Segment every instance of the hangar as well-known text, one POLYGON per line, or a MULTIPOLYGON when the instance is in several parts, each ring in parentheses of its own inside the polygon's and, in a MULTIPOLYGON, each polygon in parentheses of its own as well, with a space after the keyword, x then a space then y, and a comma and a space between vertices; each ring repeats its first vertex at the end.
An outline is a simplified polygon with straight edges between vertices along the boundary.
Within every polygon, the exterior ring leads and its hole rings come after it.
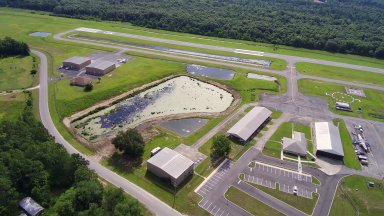
POLYGON ((226 132, 231 136, 231 137, 237 139, 242 142, 245 142, 249 140, 249 139, 260 127, 268 122, 272 113, 271 111, 264 107, 260 107, 256 106, 250 111, 231 128, 226 132))
POLYGON ((169 180, 174 187, 176 187, 192 174, 193 174, 194 162, 186 157, 173 150, 168 148, 164 148, 148 160, 147 161, 147 170, 159 177, 165 179, 169 180))
POLYGON ((316 122, 312 124, 312 128, 314 137, 314 146, 316 149, 316 155, 321 155, 337 159, 341 159, 342 160, 344 156, 344 153, 341 139, 338 127, 329 122, 316 122))
POLYGON ((97 61, 91 64, 86 67, 86 73, 92 75, 98 76, 102 76, 112 71, 116 68, 116 66, 114 62, 106 61, 97 61))
POLYGON ((89 58, 85 57, 74 56, 74 57, 68 59, 64 61, 63 62, 63 67, 66 68, 73 70, 80 70, 87 66, 87 65, 91 64, 91 60, 89 58))
POLYGON ((284 137, 282 140, 283 150, 283 152, 300 156, 305 157, 307 152, 307 142, 305 136, 305 134, 300 132, 294 131, 293 130, 292 137, 293 138, 288 138, 284 137))

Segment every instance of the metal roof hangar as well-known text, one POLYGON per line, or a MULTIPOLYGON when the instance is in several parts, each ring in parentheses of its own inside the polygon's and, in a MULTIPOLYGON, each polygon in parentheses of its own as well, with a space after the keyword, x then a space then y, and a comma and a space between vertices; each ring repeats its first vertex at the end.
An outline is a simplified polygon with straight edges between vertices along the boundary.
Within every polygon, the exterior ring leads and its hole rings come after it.
POLYGON ((102 76, 112 71, 116 68, 116 66, 114 62, 106 61, 97 61, 91 64, 86 67, 86 73, 92 75, 98 76, 102 76))
POLYGON ((147 169, 158 177, 170 180, 171 183, 175 188, 189 176, 193 173, 194 162, 186 157, 173 150, 168 148, 164 148, 148 160, 147 161, 147 169))
POLYGON ((312 125, 314 137, 314 142, 316 150, 316 154, 342 160, 344 156, 344 153, 341 139, 338 127, 329 122, 316 122, 312 124, 312 125))
POLYGON ((84 57, 74 56, 74 57, 67 59, 64 61, 63 62, 63 67, 67 67, 72 70, 80 70, 87 66, 87 65, 91 64, 91 62, 90 58, 84 57))
POLYGON ((19 202, 19 207, 21 208, 24 213, 30 216, 37 216, 41 215, 44 209, 42 206, 41 206, 30 197, 27 197, 23 199, 19 202))
POLYGON ((245 142, 249 140, 249 139, 260 127, 268 122, 272 113, 271 111, 264 107, 260 107, 256 106, 250 111, 231 128, 227 132, 230 136, 240 140, 241 142, 245 142))
POLYGON ((305 137, 305 134, 300 132, 294 131, 293 130, 292 138, 289 138, 283 137, 282 141, 283 149, 284 152, 288 153, 305 157, 307 152, 307 141, 305 137))

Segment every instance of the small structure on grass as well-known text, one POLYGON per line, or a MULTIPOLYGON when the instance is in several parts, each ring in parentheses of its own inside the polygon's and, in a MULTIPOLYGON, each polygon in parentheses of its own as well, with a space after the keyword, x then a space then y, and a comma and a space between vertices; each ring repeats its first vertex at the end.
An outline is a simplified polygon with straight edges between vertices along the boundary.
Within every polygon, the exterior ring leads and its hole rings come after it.
POLYGON ((75 56, 73 57, 68 59, 64 61, 63 62, 63 67, 66 68, 73 70, 81 70, 88 65, 91 64, 91 59, 86 57, 83 57, 75 56))
POLYGON ((193 174, 194 168, 194 162, 186 157, 169 148, 165 148, 153 155, 147 162, 147 170, 159 177, 165 179, 169 180, 171 184, 175 187, 179 185, 188 177, 193 174))
POLYGON ((231 128, 229 129, 227 133, 233 138, 237 139, 241 142, 244 142, 248 141, 251 136, 262 126, 266 124, 270 119, 270 117, 272 113, 271 111, 264 107, 260 107, 256 106, 250 111, 231 128))
POLYGON ((21 208, 24 213, 30 216, 37 216, 41 215, 44 209, 44 208, 35 201, 30 197, 27 197, 23 199, 19 202, 19 207, 21 208))
POLYGON ((84 87, 85 86, 92 83, 92 78, 80 76, 75 76, 77 77, 72 78, 70 82, 71 85, 76 86, 84 87))
POLYGON ((316 149, 316 155, 322 155, 328 157, 342 160, 344 156, 344 153, 341 139, 338 127, 329 122, 316 122, 312 124, 312 128, 314 137, 314 146, 316 149))
POLYGON ((294 131, 293 130, 292 137, 293 138, 288 138, 284 137, 282 140, 283 150, 283 152, 291 154, 300 156, 305 157, 307 152, 307 142, 305 136, 305 134, 300 132, 294 131))
POLYGON ((98 76, 102 76, 112 71, 116 68, 116 66, 114 62, 106 61, 97 61, 91 64, 86 67, 86 73, 92 75, 98 76))

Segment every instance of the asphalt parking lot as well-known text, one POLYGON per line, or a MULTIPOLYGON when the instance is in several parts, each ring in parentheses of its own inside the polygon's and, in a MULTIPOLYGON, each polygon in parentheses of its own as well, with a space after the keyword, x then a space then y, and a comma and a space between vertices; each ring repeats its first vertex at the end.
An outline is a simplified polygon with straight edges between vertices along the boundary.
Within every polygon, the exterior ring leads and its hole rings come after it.
POLYGON ((203 197, 203 198, 198 204, 199 206, 207 211, 211 214, 217 216, 227 216, 231 214, 227 211, 227 208, 223 208, 221 205, 216 202, 215 202, 208 197, 208 193, 215 187, 222 182, 231 166, 231 162, 232 161, 228 160, 217 170, 218 171, 208 178, 208 179, 201 187, 196 190, 196 193, 203 197))
POLYGON ((278 167, 262 163, 255 161, 255 166, 244 170, 244 181, 271 188, 275 189, 278 182, 280 191, 288 193, 293 194, 293 190, 295 185, 297 188, 297 195, 303 197, 312 199, 312 193, 318 191, 317 186, 312 183, 312 176, 307 174, 278 167))
POLYGON ((227 160, 218 170, 216 173, 209 177, 208 181, 205 182, 204 185, 199 188, 197 188, 199 189, 195 192, 203 197, 204 197, 218 184, 222 181, 225 176, 231 165, 231 161, 229 160, 227 160))

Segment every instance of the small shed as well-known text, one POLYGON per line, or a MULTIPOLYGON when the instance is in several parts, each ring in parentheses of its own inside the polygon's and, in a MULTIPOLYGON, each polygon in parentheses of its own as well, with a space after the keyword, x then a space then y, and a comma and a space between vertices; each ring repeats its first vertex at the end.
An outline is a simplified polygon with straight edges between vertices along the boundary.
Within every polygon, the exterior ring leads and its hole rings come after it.
POLYGON ((283 151, 283 152, 300 156, 305 157, 307 152, 307 142, 305 136, 305 134, 300 132, 294 131, 293 130, 292 137, 293 138, 289 138, 285 137, 282 139, 283 151))
POLYGON ((83 57, 75 56, 73 57, 72 57, 63 61, 63 67, 67 67, 72 70, 80 70, 87 66, 87 65, 91 64, 91 59, 86 57, 83 57))
POLYGON ((21 208, 24 213, 30 216, 37 216, 41 215, 44 209, 42 206, 41 206, 35 201, 30 197, 27 197, 23 199, 19 202, 19 207, 21 208))
POLYGON ((114 62, 106 61, 97 61, 93 63, 86 67, 86 73, 92 75, 98 76, 102 76, 112 71, 116 68, 116 66, 114 62))
POLYGON ((82 87, 88 85, 86 84, 91 84, 93 80, 92 79, 92 78, 81 76, 76 76, 71 79, 70 84, 76 86, 80 86, 82 87))
POLYGON ((147 161, 147 170, 159 177, 165 179, 169 180, 172 185, 176 187, 181 183, 188 177, 193 174, 194 166, 194 162, 188 158, 169 148, 164 148, 153 156, 147 161))

